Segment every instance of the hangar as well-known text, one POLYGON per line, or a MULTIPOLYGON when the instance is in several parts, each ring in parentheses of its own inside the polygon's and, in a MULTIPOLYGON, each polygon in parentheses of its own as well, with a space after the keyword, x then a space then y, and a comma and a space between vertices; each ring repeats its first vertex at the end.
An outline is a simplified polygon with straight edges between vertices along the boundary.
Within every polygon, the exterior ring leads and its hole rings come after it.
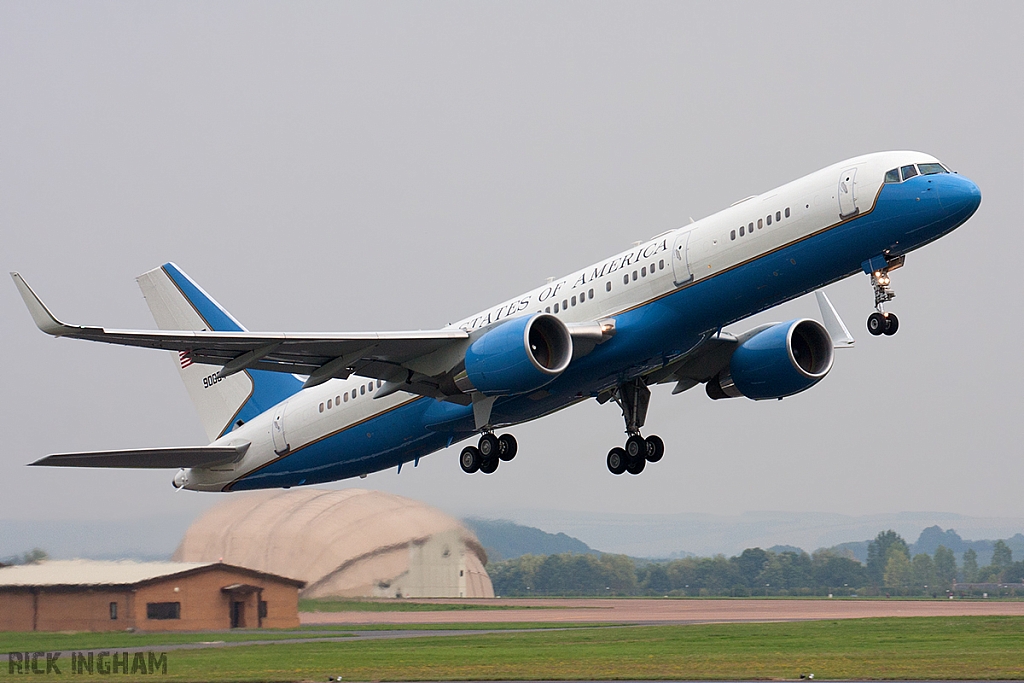
POLYGON ((234 494, 209 510, 190 527, 172 558, 178 561, 223 561, 265 572, 295 577, 306 582, 302 598, 345 597, 494 597, 493 587, 485 568, 486 554, 475 535, 457 520, 425 504, 396 495, 360 489, 331 490, 307 489, 234 494))
POLYGON ((0 568, 0 631, 187 631, 238 628, 298 628, 298 590, 305 585, 302 581, 217 562, 198 562, 194 563, 67 560, 0 568))

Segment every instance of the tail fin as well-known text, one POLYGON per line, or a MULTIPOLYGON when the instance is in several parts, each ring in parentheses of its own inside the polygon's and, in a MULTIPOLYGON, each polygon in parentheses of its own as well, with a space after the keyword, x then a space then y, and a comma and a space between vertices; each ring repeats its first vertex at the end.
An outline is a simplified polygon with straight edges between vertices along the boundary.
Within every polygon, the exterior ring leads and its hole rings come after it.
MULTIPOLYGON (((186 351, 173 356, 187 390, 199 413, 200 418, 208 437, 212 441, 299 391, 303 383, 293 375, 259 370, 247 370, 216 381, 212 377, 221 369, 217 366, 193 363, 186 351)), ((244 327, 174 263, 167 263, 138 277, 137 281, 159 328, 167 330, 245 331, 244 327)))

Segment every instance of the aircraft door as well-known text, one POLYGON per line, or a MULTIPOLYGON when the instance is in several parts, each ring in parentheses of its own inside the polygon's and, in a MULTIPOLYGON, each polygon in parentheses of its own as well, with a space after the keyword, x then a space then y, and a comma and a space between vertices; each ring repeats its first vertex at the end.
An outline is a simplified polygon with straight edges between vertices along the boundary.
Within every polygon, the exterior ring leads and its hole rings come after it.
POLYGON ((685 284, 693 280, 687 253, 687 246, 692 230, 676 234, 673 250, 672 263, 675 284, 678 286, 685 284))
POLYGON ((288 402, 286 401, 278 406, 275 411, 271 429, 275 453, 279 455, 283 455, 289 451, 290 447, 287 442, 284 429, 284 416, 286 407, 288 402))
POLYGON ((857 204, 856 187, 856 167, 842 171, 839 180, 837 193, 840 212, 840 218, 847 218, 855 215, 860 212, 857 204))

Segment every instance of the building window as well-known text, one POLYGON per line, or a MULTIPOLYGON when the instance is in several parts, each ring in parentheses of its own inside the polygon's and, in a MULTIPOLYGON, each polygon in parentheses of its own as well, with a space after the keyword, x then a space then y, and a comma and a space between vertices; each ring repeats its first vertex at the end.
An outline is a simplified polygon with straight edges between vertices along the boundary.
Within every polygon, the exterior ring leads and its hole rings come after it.
POLYGON ((258 603, 258 617, 261 619, 265 619, 268 615, 268 611, 267 602, 261 599, 258 603))
POLYGON ((147 619, 157 620, 180 619, 180 602, 160 602, 156 603, 147 603, 146 607, 147 615, 147 619))
POLYGON ((111 620, 118 620, 118 602, 109 602, 109 615, 111 620))

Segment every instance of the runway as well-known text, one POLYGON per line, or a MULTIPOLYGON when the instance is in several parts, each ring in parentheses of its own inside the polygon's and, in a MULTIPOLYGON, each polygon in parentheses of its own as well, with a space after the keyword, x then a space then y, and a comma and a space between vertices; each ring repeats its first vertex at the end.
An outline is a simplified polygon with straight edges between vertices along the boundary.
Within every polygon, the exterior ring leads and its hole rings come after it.
POLYGON ((420 603, 492 605, 508 606, 512 609, 490 609, 424 612, 363 612, 300 612, 300 620, 303 625, 321 625, 522 623, 533 622, 569 624, 589 623, 664 624, 793 621, 885 617, 1019 616, 1024 616, 1024 602, 946 600, 842 599, 507 599, 481 600, 415 600, 420 603))

